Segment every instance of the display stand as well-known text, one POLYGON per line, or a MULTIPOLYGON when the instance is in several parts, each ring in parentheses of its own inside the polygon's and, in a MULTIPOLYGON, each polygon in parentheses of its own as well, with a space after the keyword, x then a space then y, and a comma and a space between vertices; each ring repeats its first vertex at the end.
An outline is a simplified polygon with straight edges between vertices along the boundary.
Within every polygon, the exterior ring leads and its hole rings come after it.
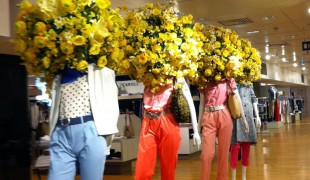
POLYGON ((194 143, 193 134, 193 129, 191 125, 191 123, 182 123, 181 125, 180 123, 180 128, 181 142, 180 147, 178 153, 179 159, 186 159, 190 158, 193 154, 200 151, 197 147, 197 144, 195 147, 194 143))
POLYGON ((277 129, 283 127, 283 122, 281 121, 271 121, 273 122, 268 122, 267 124, 267 128, 273 129, 277 129))
MULTIPOLYGON (((119 131, 115 136, 112 145, 111 150, 112 148, 111 154, 106 161, 105 168, 105 174, 119 174, 128 173, 132 172, 132 161, 136 159, 138 150, 140 133, 141 131, 141 118, 134 114, 130 114, 132 122, 135 132, 135 136, 132 138, 128 138, 124 137, 124 132, 125 122, 125 114, 120 114, 117 126, 119 131)), ((135 95, 131 96, 119 96, 119 100, 138 100, 142 99, 142 95, 135 95)), ((139 115, 141 113, 140 109, 139 111, 139 115)))

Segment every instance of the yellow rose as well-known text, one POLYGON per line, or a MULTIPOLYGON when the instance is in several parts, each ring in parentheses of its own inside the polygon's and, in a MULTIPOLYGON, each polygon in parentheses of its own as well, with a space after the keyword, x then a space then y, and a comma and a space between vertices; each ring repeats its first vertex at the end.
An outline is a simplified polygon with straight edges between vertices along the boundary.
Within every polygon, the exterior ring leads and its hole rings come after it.
POLYGON ((182 16, 182 19, 181 19, 184 24, 191 24, 193 19, 193 16, 192 15, 188 15, 186 16, 182 16))
POLYGON ((212 75, 212 71, 210 69, 206 69, 204 73, 206 77, 207 76, 211 76, 212 75))
POLYGON ((162 47, 159 45, 155 45, 153 46, 152 47, 152 51, 153 53, 157 52, 161 52, 162 51, 162 47))
POLYGON ((225 49, 222 53, 224 57, 228 57, 230 53, 229 51, 225 49))
POLYGON ((85 44, 85 40, 86 41, 84 37, 80 35, 78 35, 76 36, 71 39, 73 44, 76 46, 80 46, 85 44))
POLYGON ((122 60, 122 65, 125 69, 129 69, 130 67, 130 62, 128 60, 124 60, 123 62, 122 60))
POLYGON ((21 21, 24 20, 27 15, 27 12, 25 11, 20 11, 17 16, 17 20, 21 21))
POLYGON ((120 52, 118 48, 114 48, 112 54, 111 55, 111 59, 115 60, 119 58, 120 52))
POLYGON ((61 9, 66 13, 70 13, 74 11, 75 7, 73 2, 71 1, 73 0, 60 0, 59 4, 61 9))
POLYGON ((102 67, 106 66, 107 62, 107 60, 106 56, 101 56, 98 60, 97 65, 102 68, 102 67))
POLYGON ((44 57, 43 60, 43 65, 47 70, 49 68, 50 64, 50 58, 46 57, 44 57))
POLYGON ((100 51, 101 44, 95 44, 90 48, 89 53, 91 55, 97 55, 101 52, 100 51))
POLYGON ((19 8, 22 10, 26 11, 27 12, 31 11, 32 7, 32 5, 29 1, 25 0, 24 1, 18 4, 19 8))
POLYGON ((74 47, 70 44, 63 42, 60 44, 60 47, 61 51, 65 54, 72 54, 74 50, 74 47))
POLYGON ((49 40, 54 41, 56 41, 58 35, 57 34, 53 29, 50 29, 48 32, 48 34, 49 40))
POLYGON ((137 56, 137 58, 139 62, 139 63, 144 64, 147 62, 147 59, 144 52, 140 54, 137 56))
POLYGON ((22 34, 26 33, 26 29, 27 27, 25 22, 23 21, 17 21, 15 24, 15 33, 18 35, 24 35, 22 34))
POLYGON ((152 14, 156 16, 160 15, 161 14, 161 10, 156 8, 152 10, 152 14))
POLYGON ((110 7, 111 3, 110 0, 97 0, 95 1, 97 5, 100 9, 105 9, 109 7, 110 7))
POLYGON ((77 70, 81 71, 85 70, 88 66, 88 62, 84 60, 83 60, 79 62, 77 66, 77 70))
POLYGON ((216 74, 215 79, 214 77, 215 81, 220 81, 222 78, 223 77, 219 74, 216 74))
POLYGON ((146 6, 146 8, 150 9, 153 8, 153 4, 149 3, 147 3, 146 6))
POLYGON ((27 47, 27 46, 24 40, 20 39, 16 39, 15 41, 14 39, 15 51, 21 54, 24 53, 27 47))
POLYGON ((221 43, 218 41, 217 40, 214 44, 215 49, 216 48, 220 48, 221 47, 221 43))
POLYGON ((34 39, 34 46, 37 48, 42 48, 46 47, 47 43, 47 39, 45 37, 39 36, 35 36, 34 39))
POLYGON ((217 68, 219 71, 223 71, 225 68, 225 66, 221 64, 222 65, 218 65, 217 68))
POLYGON ((91 34, 92 30, 92 26, 90 24, 86 24, 81 30, 82 34, 84 37, 87 37, 91 34))
POLYGON ((24 56, 26 57, 24 58, 28 61, 32 61, 36 59, 36 54, 35 54, 33 49, 27 49, 27 50, 24 56))
POLYGON ((38 35, 42 35, 46 34, 46 24, 43 22, 38 22, 35 24, 34 33, 38 35))
POLYGON ((124 39, 123 40, 119 42, 119 46, 122 47, 127 45, 127 41, 128 40, 124 39))

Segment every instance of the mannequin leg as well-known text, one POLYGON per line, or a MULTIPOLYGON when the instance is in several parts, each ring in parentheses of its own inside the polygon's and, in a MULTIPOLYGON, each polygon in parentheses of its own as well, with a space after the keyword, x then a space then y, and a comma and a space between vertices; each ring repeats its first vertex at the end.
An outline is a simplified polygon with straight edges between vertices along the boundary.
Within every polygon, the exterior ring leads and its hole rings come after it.
POLYGON ((250 143, 248 142, 243 142, 241 143, 242 155, 242 180, 246 180, 246 171, 247 167, 249 164, 249 159, 250 147, 250 143))
POLYGON ((161 126, 159 130, 157 131, 158 137, 158 146, 160 158, 161 176, 161 180, 171 180, 175 179, 175 171, 178 158, 178 151, 180 146, 181 140, 179 126, 176 122, 171 114, 161 117, 161 126))
POLYGON ((230 145, 233 126, 232 119, 231 121, 230 115, 228 111, 222 111, 225 113, 219 113, 219 118, 220 124, 218 128, 218 159, 217 178, 215 179, 220 180, 227 180, 228 178, 228 167, 229 149, 230 145))
POLYGON ((159 120, 151 120, 147 118, 144 118, 142 122, 142 127, 140 135, 139 147, 138 151, 136 167, 135 176, 135 180, 151 180, 154 173, 156 163, 157 155, 157 144, 155 135, 156 135, 153 129, 157 129, 159 125, 159 120))
POLYGON ((214 119, 213 113, 205 113, 202 119, 202 142, 201 161, 201 171, 200 169, 201 176, 201 180, 209 180, 210 178, 212 161, 214 157, 215 153, 215 144, 216 132, 217 130, 214 124, 215 124, 214 119))
POLYGON ((236 180, 236 171, 238 160, 238 156, 240 147, 240 143, 236 144, 232 144, 231 146, 230 153, 230 161, 232 176, 232 180, 236 180))
POLYGON ((246 172, 247 166, 242 166, 242 180, 246 180, 246 172))
POLYGON ((231 170, 232 180, 236 180, 236 168, 232 168, 231 170))

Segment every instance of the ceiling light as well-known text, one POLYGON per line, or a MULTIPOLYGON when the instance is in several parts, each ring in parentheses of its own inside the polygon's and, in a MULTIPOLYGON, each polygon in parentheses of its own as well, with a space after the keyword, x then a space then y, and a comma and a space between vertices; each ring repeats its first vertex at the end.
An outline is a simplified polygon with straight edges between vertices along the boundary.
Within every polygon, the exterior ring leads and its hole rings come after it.
POLYGON ((262 18, 263 20, 268 21, 272 20, 276 18, 275 16, 266 16, 262 18))
POLYGON ((257 30, 253 31, 248 31, 247 34, 255 34, 260 32, 257 30))
POLYGON ((265 48, 265 53, 269 53, 269 45, 266 45, 265 48))
POLYGON ((269 54, 268 53, 265 57, 266 60, 270 60, 270 58, 271 58, 269 54))
POLYGON ((283 62, 286 62, 286 58, 284 56, 282 59, 283 62))
POLYGON ((299 65, 297 63, 293 63, 293 66, 296 67, 299 65))
POLYGON ((294 61, 298 60, 296 58, 296 52, 293 52, 293 61, 294 61))
POLYGON ((302 70, 306 70, 306 67, 302 67, 302 70))
POLYGON ((310 8, 308 8, 308 12, 310 15, 310 8))

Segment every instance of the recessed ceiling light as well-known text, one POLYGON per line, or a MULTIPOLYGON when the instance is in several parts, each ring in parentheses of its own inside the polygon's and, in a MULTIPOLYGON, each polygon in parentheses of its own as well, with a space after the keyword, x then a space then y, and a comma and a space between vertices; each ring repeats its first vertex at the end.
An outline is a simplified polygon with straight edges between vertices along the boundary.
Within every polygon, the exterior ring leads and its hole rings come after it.
POLYGON ((310 15, 310 8, 308 8, 308 12, 310 15))
POLYGON ((270 60, 270 58, 271 58, 269 54, 268 53, 265 57, 266 60, 270 60))
POLYGON ((286 62, 286 58, 284 56, 282 59, 283 62, 286 62))
POLYGON ((296 67, 299 65, 297 63, 293 63, 293 66, 296 67))
POLYGON ((275 19, 276 19, 276 17, 271 15, 272 16, 266 16, 262 18, 263 20, 268 21, 275 19))
POLYGON ((260 32, 257 30, 253 31, 248 31, 247 34, 255 34, 260 32))
POLYGON ((302 70, 306 70, 306 67, 302 67, 302 70))

